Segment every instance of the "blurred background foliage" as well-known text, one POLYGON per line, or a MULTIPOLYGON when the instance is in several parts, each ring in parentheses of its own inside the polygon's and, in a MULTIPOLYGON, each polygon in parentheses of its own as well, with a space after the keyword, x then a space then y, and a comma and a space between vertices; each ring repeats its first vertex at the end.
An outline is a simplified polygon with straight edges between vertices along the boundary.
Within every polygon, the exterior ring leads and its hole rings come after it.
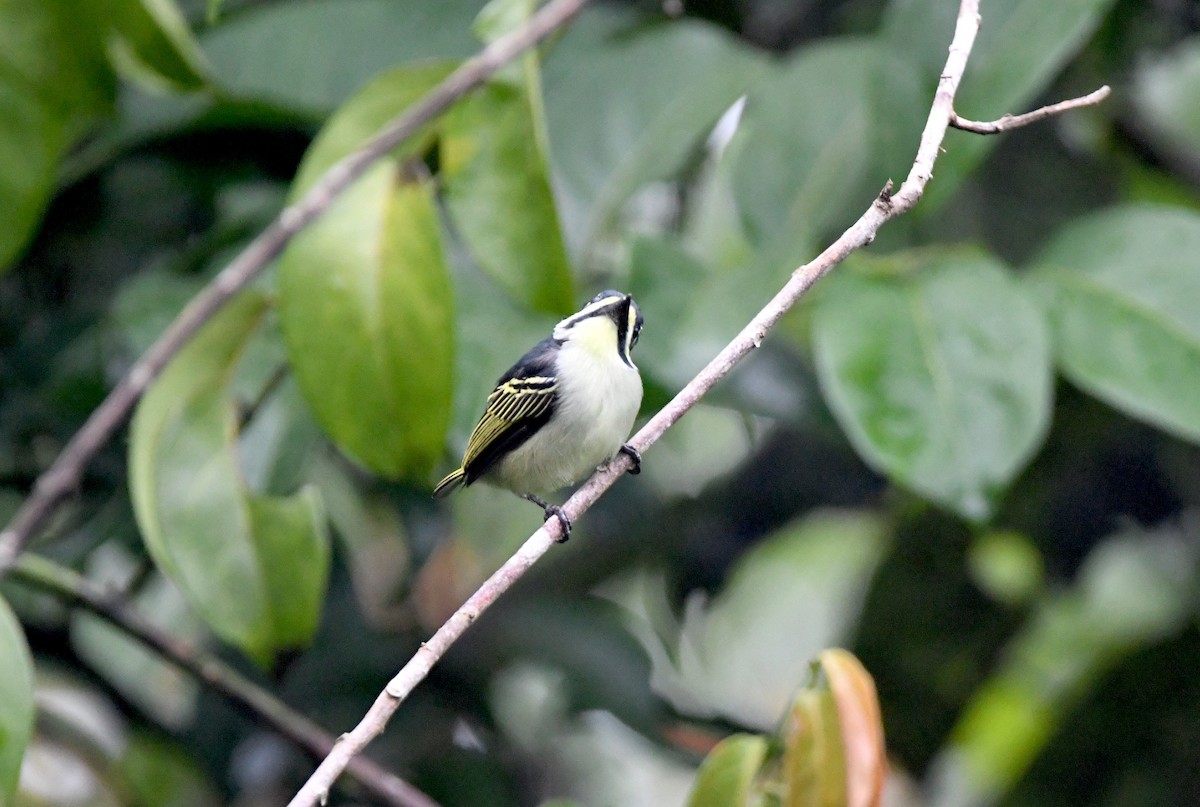
MULTIPOLYGON (((1197 594, 1200 572, 1200 7, 1190 0, 987 0, 957 111, 983 121, 1111 84, 1109 101, 997 138, 950 131, 926 199, 816 289, 756 353, 646 455, 645 474, 623 480, 452 652, 404 706, 369 754, 446 805, 683 805, 704 754, 731 732, 771 732, 824 647, 850 647, 876 679, 892 765, 891 804, 1157 806, 1200 802, 1197 594)), ((651 413, 733 336, 788 275, 863 211, 887 179, 906 175, 951 34, 957 3, 941 0, 641 0, 595 3, 571 26, 380 163, 181 353, 143 402, 129 430, 105 449, 34 552, 103 585, 170 632, 209 649, 333 732, 350 727, 419 642, 538 525, 537 512, 508 494, 480 488, 435 505, 429 486, 457 458, 492 381, 560 316, 602 287, 629 288, 648 318, 638 353, 651 413)), ((487 41, 520 22, 530 3, 470 0, 10 0, 0 7, 0 511, 4 518, 124 370, 224 262, 323 170, 487 41)), ((311 769, 304 753, 106 623, 32 584, 28 565, 0 584, 0 802, 14 790, 27 737, 17 805, 280 804, 311 769)), ((764 747, 740 734, 722 757, 753 768, 764 747)), ((371 801, 349 780, 334 800, 371 801)))

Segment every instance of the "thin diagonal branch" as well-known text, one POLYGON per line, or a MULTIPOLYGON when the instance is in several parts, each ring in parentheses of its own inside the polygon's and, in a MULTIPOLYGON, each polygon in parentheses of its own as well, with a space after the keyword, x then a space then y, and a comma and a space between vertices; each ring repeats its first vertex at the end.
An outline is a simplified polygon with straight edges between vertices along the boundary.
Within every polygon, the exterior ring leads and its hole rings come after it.
MULTIPOLYGON (((893 195, 890 181, 864 214, 818 257, 798 268, 780 291, 727 346, 628 442, 642 453, 651 446, 743 358, 762 344, 769 330, 822 277, 854 251, 872 242, 881 225, 911 209, 921 198, 950 123, 955 117, 952 105, 979 27, 979 0, 962 0, 953 39, 911 170, 901 187, 893 195)), ((450 647, 483 612, 553 546, 562 529, 557 519, 551 519, 531 536, 421 647, 386 687, 357 726, 343 737, 290 803, 288 807, 311 807, 322 801, 341 771, 385 726, 393 713, 450 647)), ((606 468, 595 473, 562 507, 571 520, 577 519, 631 466, 631 459, 621 453, 606 468)), ((1042 117, 1074 107, 1100 102, 1106 93, 1100 92, 1045 112, 1042 117)))
POLYGON ((993 121, 980 122, 966 119, 953 112, 950 121, 951 127, 978 134, 988 135, 1002 133, 1028 125, 1067 111, 1097 104, 1109 96, 1111 89, 1107 84, 1087 95, 1059 102, 1019 115, 1007 114, 993 121))
MULTIPOLYGON (((318 759, 324 757, 336 743, 333 736, 219 659, 172 635, 144 617, 118 597, 72 570, 38 555, 24 554, 13 568, 14 579, 49 592, 85 608, 134 638, 166 660, 243 708, 255 719, 271 727, 318 759)), ((438 807, 437 803, 420 790, 365 757, 355 757, 347 770, 363 787, 388 804, 398 807, 438 807)))
POLYGON ((85 467, 125 421, 137 401, 170 360, 220 308, 273 260, 293 237, 326 210, 332 202, 371 165, 496 72, 500 66, 560 28, 581 11, 589 0, 551 0, 521 27, 499 39, 468 60, 416 104, 387 124, 368 142, 330 168, 301 199, 288 206, 184 308, 163 334, 133 365, 35 483, 31 492, 0 535, 0 578, 9 570, 28 542, 80 482, 85 467))

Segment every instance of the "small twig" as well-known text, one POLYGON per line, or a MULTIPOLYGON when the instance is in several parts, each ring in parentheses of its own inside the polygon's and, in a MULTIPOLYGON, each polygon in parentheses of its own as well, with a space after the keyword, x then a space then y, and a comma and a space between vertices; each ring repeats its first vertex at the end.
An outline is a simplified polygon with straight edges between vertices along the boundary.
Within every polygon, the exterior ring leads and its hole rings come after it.
POLYGON ((238 430, 244 429, 253 420, 260 410, 268 401, 287 377, 291 367, 285 362, 279 364, 268 377, 256 394, 254 398, 241 408, 238 414, 238 430))
POLYGON ((566 23, 582 10, 589 0, 552 0, 519 28, 497 40, 466 61, 425 97, 386 125, 364 145, 330 167, 302 198, 282 210, 266 229, 255 238, 197 296, 190 301, 156 342, 139 358, 36 481, 33 488, 0 536, 0 578, 9 570, 30 539, 80 481, 84 468, 127 418, 133 406, 169 361, 212 316, 280 253, 286 244, 375 162, 492 75, 508 61, 566 23))
MULTIPOLYGON (((179 668, 234 702, 318 759, 326 755, 334 747, 335 739, 307 717, 297 712, 225 663, 165 631, 130 607, 119 594, 110 592, 72 570, 38 555, 24 554, 13 568, 14 579, 67 599, 99 616, 179 668)), ((421 791, 365 757, 357 757, 348 768, 350 774, 377 797, 396 807, 438 807, 436 802, 421 791)))
POLYGON ((1058 102, 1020 115, 1007 114, 993 121, 979 122, 961 117, 956 113, 952 113, 950 120, 951 127, 978 134, 987 135, 1002 133, 1040 121, 1051 116, 1082 107, 1096 105, 1109 96, 1111 89, 1107 84, 1088 95, 1058 102))

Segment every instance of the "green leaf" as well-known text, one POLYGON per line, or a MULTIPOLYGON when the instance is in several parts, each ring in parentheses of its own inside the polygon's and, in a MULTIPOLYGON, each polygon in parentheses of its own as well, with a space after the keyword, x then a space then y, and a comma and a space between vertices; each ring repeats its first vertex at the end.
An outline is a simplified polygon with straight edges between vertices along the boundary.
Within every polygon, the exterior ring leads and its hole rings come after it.
POLYGON ((1194 442, 1200 441, 1200 319, 1197 315, 1200 287, 1196 258, 1200 251, 1200 214, 1178 209, 1146 206, 1116 208, 1084 218, 1065 228, 1036 259, 1036 289, 1045 302, 1055 337, 1055 353, 1062 370, 1072 382, 1128 414, 1194 442))
MULTIPOLYGON (((990 120, 1008 113, 1021 113, 1044 90, 1068 59, 1086 42, 1115 0, 992 0, 981 5, 982 24, 970 58, 970 64, 956 99, 955 110, 967 118, 990 120)), ((951 42, 958 5, 940 0, 894 0, 888 4, 883 33, 894 49, 905 53, 921 67, 930 96, 945 63, 947 48, 951 42)), ((916 214, 933 215, 953 195, 965 177, 997 143, 999 139, 951 130, 945 142, 945 153, 939 156, 935 181, 930 183, 916 214)))
POLYGON ((4 704, 0 711, 0 805, 12 805, 18 782, 23 755, 32 735, 34 712, 34 680, 32 659, 20 624, 6 602, 0 597, 0 704, 4 704))
POLYGON ((42 0, 10 0, 0 5, 0 121, 0 208, 0 271, 5 270, 24 248, 36 228, 54 187, 56 167, 69 146, 99 117, 111 109, 115 90, 114 79, 104 57, 102 33, 106 30, 92 4, 46 2, 42 0))
POLYGON ((705 607, 687 608, 674 669, 656 669, 656 687, 677 702, 699 702, 745 726, 774 726, 808 671, 812 659, 823 649, 842 641, 854 622, 866 592, 866 587, 888 546, 881 522, 868 513, 821 511, 783 526, 738 560, 721 592, 705 607))
POLYGON ((249 292, 241 294, 211 321, 171 363, 141 401, 130 430, 130 488, 137 520, 148 549, 158 566, 175 581, 189 601, 215 633, 265 663, 279 649, 303 645, 316 629, 328 566, 328 540, 316 491, 307 488, 289 497, 271 498, 254 494, 244 484, 238 456, 237 414, 231 392, 237 370, 267 312, 267 300, 261 293, 249 292))
POLYGON ((697 771, 696 779, 686 807, 751 807, 757 803, 758 794, 754 786, 754 781, 765 760, 768 748, 767 740, 761 736, 746 734, 735 734, 726 738, 711 751, 697 771))
POLYGON ((569 243, 576 254, 594 249, 596 240, 609 234, 627 200, 638 188, 676 174, 694 155, 721 115, 744 93, 762 68, 762 58, 716 27, 687 18, 665 24, 634 27, 639 18, 631 13, 597 6, 574 23, 547 58, 544 68, 546 108, 556 189, 569 243))
MULTIPOLYGON (((452 289, 442 249, 440 227, 430 182, 417 178, 424 166, 409 165, 398 155, 377 162, 312 225, 294 239, 281 259, 278 272, 279 312, 290 361, 302 392, 324 429, 347 454, 374 471, 389 477, 425 478, 441 453, 450 417, 454 334, 452 289)), ((297 176, 293 196, 302 192, 327 166, 358 145, 376 120, 387 119, 446 70, 445 65, 392 71, 371 84, 332 119, 311 147, 297 176)))
POLYGON ((511 296, 533 309, 564 315, 575 309, 574 289, 549 180, 543 139, 537 135, 545 127, 534 119, 540 114, 540 104, 524 89, 496 82, 456 106, 445 121, 440 153, 449 212, 480 266, 511 296))
POLYGON ((930 807, 956 807, 963 804, 998 803, 1021 779, 1072 712, 1103 679, 1104 673, 1135 651, 1181 631, 1194 614, 1195 534, 1169 527, 1153 532, 1134 531, 1108 538, 1089 554, 1072 589, 1048 593, 1000 655, 1001 663, 994 675, 975 691, 952 732, 949 747, 930 769, 941 771, 939 786, 931 788, 930 807))
POLYGON ((831 237, 860 216, 889 178, 901 180, 911 164, 923 124, 927 98, 916 65, 886 49, 880 39, 844 37, 801 49, 755 84, 747 95, 745 109, 723 161, 747 239, 759 248, 770 247, 790 269, 809 256, 810 242, 831 237))
POLYGON ((370 79, 393 65, 433 59, 463 59, 477 49, 470 31, 471 22, 483 4, 482 0, 441 0, 433 4, 424 0, 314 0, 302 3, 272 3, 245 9, 202 37, 202 44, 213 67, 214 81, 224 92, 240 100, 261 102, 304 114, 322 116, 336 107, 370 79))
POLYGON ((803 242, 833 227, 844 226, 868 206, 885 179, 871 175, 872 108, 870 88, 875 77, 876 46, 869 41, 847 40, 805 48, 750 89, 739 127, 726 151, 735 199, 750 241, 762 245, 778 238, 803 242))
POLYGON ((121 72, 151 89, 178 91, 198 90, 205 86, 208 67, 204 55, 174 0, 111 0, 109 21, 115 29, 115 35, 108 45, 110 57, 121 72))
POLYGON ((987 517, 996 499, 1040 444, 1049 423, 1052 394, 1049 339, 1042 315, 1008 273, 986 254, 964 252, 911 254, 875 265, 885 267, 909 261, 896 272, 842 271, 824 283, 813 317, 813 340, 819 379, 825 396, 841 426, 864 460, 896 481, 974 520, 987 517))
POLYGON ((1192 36, 1165 53, 1160 59, 1141 65, 1137 72, 1130 98, 1140 111, 1139 120, 1176 148, 1200 154, 1200 95, 1194 89, 1200 85, 1200 36, 1192 36))
MULTIPOLYGON (((423 480, 441 453, 450 416, 454 335, 453 296, 441 244, 440 227, 429 181, 420 181, 404 159, 428 144, 428 135, 411 139, 373 167, 331 206, 324 216, 293 240, 281 259, 278 275, 279 313, 290 360, 302 393, 322 427, 346 453, 379 474, 423 480)), ((419 98, 452 70, 452 64, 438 63, 389 71, 368 85, 330 119, 305 156, 292 189, 293 198, 303 193, 328 167, 366 140, 379 126, 419 98)))

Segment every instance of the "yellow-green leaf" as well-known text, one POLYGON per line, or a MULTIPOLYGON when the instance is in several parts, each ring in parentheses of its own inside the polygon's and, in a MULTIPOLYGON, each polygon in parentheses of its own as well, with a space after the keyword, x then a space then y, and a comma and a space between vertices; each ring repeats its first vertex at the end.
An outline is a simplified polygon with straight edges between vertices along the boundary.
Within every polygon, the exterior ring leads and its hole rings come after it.
POLYGON ((288 497, 266 497, 254 493, 245 486, 238 455, 238 417, 231 388, 239 362, 267 313, 267 298, 260 292, 244 292, 215 317, 170 364, 141 401, 130 429, 130 488, 137 520, 148 549, 158 566, 175 581, 196 610, 215 633, 265 663, 280 649, 305 644, 315 630, 323 597, 328 564, 328 539, 319 500, 314 489, 306 489, 288 497))
MULTIPOLYGON (((281 259, 278 274, 279 312, 290 362, 302 392, 322 426, 343 451, 373 471, 392 478, 424 479, 441 453, 451 411, 454 330, 452 289, 443 253, 440 226, 431 183, 420 176, 424 168, 404 161, 416 143, 377 163, 331 205, 323 216, 293 240, 281 259)), ((357 146, 382 122, 400 111, 447 72, 446 64, 391 71, 366 88, 333 117, 305 157, 292 193, 299 194, 329 165, 357 146)))
POLYGON ((750 807, 756 803, 757 797, 754 781, 766 757, 768 742, 761 736, 745 734, 735 734, 725 739, 710 752, 697 772, 696 779, 687 803, 687 807, 750 807))
POLYGON ((17 786, 22 759, 33 729, 34 705, 34 685, 32 661, 21 626, 5 601, 0 597, 0 798, 0 807, 11 804, 17 786))

